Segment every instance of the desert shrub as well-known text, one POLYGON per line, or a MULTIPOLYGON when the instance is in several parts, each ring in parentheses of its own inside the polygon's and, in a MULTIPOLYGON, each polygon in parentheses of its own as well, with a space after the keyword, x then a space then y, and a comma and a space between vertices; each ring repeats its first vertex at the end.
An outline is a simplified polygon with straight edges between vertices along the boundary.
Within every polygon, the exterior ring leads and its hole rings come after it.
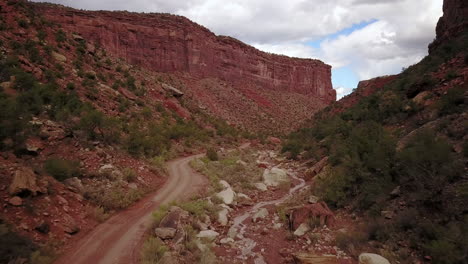
POLYGON ((91 206, 87 208, 88 210, 87 214, 97 221, 101 223, 108 219, 109 217, 110 216, 102 206, 98 206, 94 207, 91 206))
POLYGON ((367 209, 380 200, 384 199, 392 184, 392 173, 394 169, 395 159, 395 139, 378 124, 371 121, 354 127, 348 135, 335 142, 330 151, 330 162, 334 165, 328 173, 329 174, 320 181, 316 191, 322 194, 325 200, 333 205, 340 206, 344 206, 351 198, 355 198, 357 208, 367 209))
POLYGON ((102 186, 87 186, 85 192, 85 197, 90 200, 95 204, 103 207, 106 211, 117 210, 126 208, 141 198, 144 193, 140 190, 132 190, 134 189, 127 190, 122 184, 122 182, 113 182, 109 188, 102 186))
POLYGON ((164 204, 160 206, 159 207, 156 211, 155 210, 152 214, 153 222, 154 226, 158 226, 162 220, 168 213, 169 205, 165 204, 164 204))
POLYGON ((343 250, 345 250, 352 254, 356 253, 356 249, 362 246, 362 245, 368 241, 368 237, 366 233, 361 231, 351 231, 347 232, 340 232, 336 235, 335 240, 336 245, 343 250))
POLYGON ((69 90, 74 90, 76 87, 74 83, 70 82, 68 84, 67 82, 66 88, 69 90))
POLYGON ((120 141, 121 133, 121 123, 119 119, 105 116, 103 113, 93 109, 88 109, 82 116, 80 120, 79 124, 77 128, 85 131, 89 139, 93 140, 98 139, 102 140, 109 144, 116 143, 120 141))
POLYGON ((398 158, 400 162, 400 180, 411 186, 421 193, 421 200, 430 199, 434 193, 440 192, 447 182, 454 180, 463 171, 452 152, 452 148, 445 140, 438 138, 434 132, 430 130, 424 130, 414 137, 407 147, 398 154, 398 158))
POLYGON ((447 94, 443 96, 440 100, 439 105, 439 114, 442 115, 446 115, 455 113, 462 112, 466 107, 464 103, 464 97, 465 89, 464 89, 460 87, 456 87, 448 90, 447 94))
POLYGON ((33 75, 22 71, 20 71, 15 74, 15 78, 14 87, 19 91, 27 91, 32 89, 37 86, 37 82, 33 75))
POLYGON ((417 226, 417 222, 418 212, 416 209, 412 208, 405 210, 397 215, 395 220, 395 226, 399 229, 403 231, 405 231, 413 229, 417 226))
POLYGON ((194 215, 194 216, 199 218, 204 214, 210 215, 214 215, 217 211, 217 207, 211 204, 206 200, 199 199, 197 200, 193 200, 179 204, 180 207, 194 215))
POLYGON ((131 168, 125 168, 123 171, 124 180, 128 181, 126 182, 131 182, 135 181, 137 177, 137 173, 131 168))
POLYGON ((468 219, 466 216, 463 220, 440 224, 432 223, 426 220, 420 227, 420 235, 419 240, 425 254, 430 255, 433 259, 434 263, 465 263, 462 261, 466 260, 468 249, 468 241, 467 237, 468 231, 468 219))
POLYGON ((60 181, 73 177, 77 177, 81 175, 81 173, 79 167, 79 162, 75 161, 67 160, 56 158, 51 158, 45 161, 44 167, 45 171, 56 179, 60 181))
POLYGON ((60 42, 65 42, 66 40, 66 35, 64 31, 60 29, 55 33, 55 38, 57 42, 62 43, 60 42))
POLYGON ((20 258, 28 259, 30 255, 36 248, 32 242, 27 239, 22 237, 15 233, 11 231, 9 227, 0 220, 0 263, 15 263, 14 261, 20 258))
POLYGON ((28 22, 27 21, 23 19, 20 19, 17 21, 18 25, 19 26, 23 28, 28 28, 29 26, 28 22))
POLYGON ((167 251, 169 250, 159 238, 151 237, 147 239, 143 245, 142 253, 142 263, 144 264, 148 264, 159 263, 159 262, 167 251))
POLYGON ((218 156, 217 152, 212 148, 209 148, 207 151, 206 157, 207 156, 209 160, 213 161, 217 161, 219 159, 218 156))

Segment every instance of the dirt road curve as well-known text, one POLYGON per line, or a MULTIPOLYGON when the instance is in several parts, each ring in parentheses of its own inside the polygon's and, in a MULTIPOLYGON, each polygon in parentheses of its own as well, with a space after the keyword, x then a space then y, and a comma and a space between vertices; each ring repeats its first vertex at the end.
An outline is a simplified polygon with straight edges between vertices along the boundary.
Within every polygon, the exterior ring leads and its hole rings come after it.
POLYGON ((144 233, 151 223, 151 213, 160 205, 177 199, 186 198, 191 195, 202 189, 205 182, 205 178, 191 169, 188 163, 193 159, 202 155, 197 155, 169 161, 168 166, 169 178, 163 187, 155 193, 146 198, 127 210, 119 213, 97 227, 84 237, 56 261, 56 264, 113 264, 124 263, 126 264, 137 263, 140 253, 140 247, 144 233))

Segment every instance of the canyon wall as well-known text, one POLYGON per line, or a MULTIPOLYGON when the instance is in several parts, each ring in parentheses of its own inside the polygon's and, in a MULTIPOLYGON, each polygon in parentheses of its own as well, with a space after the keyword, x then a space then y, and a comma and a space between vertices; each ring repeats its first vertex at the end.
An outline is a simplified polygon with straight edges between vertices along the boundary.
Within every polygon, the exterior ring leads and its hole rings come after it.
POLYGON ((233 38, 222 36, 217 36, 205 28, 183 17, 167 14, 142 14, 126 12, 91 11, 83 11, 52 5, 37 5, 43 15, 49 20, 59 23, 65 28, 78 33, 89 40, 100 44, 113 54, 126 60, 130 63, 140 65, 152 70, 164 72, 186 72, 198 79, 214 77, 231 83, 234 87, 257 86, 273 91, 298 93, 318 99, 326 104, 336 101, 336 94, 331 83, 331 67, 318 60, 293 58, 262 52, 233 38))
POLYGON ((431 52, 442 44, 449 40, 458 36, 464 32, 467 32, 468 28, 468 1, 464 0, 444 0, 443 6, 443 10, 444 14, 439 20, 436 28, 436 32, 437 36, 433 43, 429 47, 429 51, 431 52))

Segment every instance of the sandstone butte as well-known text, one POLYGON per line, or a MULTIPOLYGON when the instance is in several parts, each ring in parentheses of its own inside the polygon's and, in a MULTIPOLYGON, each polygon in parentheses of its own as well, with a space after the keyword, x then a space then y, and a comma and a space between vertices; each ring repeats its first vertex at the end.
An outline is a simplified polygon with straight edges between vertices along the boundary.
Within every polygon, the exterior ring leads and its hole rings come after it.
MULTIPOLYGON (((251 89, 244 94, 248 97, 261 97, 268 93, 292 93, 307 98, 317 109, 336 101, 336 93, 331 84, 331 66, 318 60, 294 58, 262 52, 253 47, 233 38, 224 36, 218 36, 201 26, 184 17, 167 14, 148 14, 125 12, 95 11, 83 11, 55 5, 37 4, 40 11, 48 20, 56 22, 69 31, 78 33, 88 41, 99 44, 114 56, 124 59, 131 64, 142 66, 153 71, 169 73, 185 73, 195 80, 215 78, 226 82, 236 90, 251 89)), ((270 100, 262 106, 276 105, 279 100, 270 100)), ((304 119, 313 115, 310 107, 304 110, 311 112, 304 119)), ((302 98, 297 102, 298 106, 303 102, 302 98)))

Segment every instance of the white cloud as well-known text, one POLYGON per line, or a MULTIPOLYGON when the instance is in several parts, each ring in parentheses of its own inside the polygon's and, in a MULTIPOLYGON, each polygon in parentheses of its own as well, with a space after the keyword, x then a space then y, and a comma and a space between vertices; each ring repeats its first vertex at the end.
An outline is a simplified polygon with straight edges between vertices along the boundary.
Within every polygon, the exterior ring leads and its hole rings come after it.
POLYGON ((297 57, 311 57, 318 58, 335 67, 351 67, 362 80, 380 75, 396 73, 404 66, 415 63, 426 54, 427 45, 435 35, 435 25, 442 12, 442 0, 327 0, 291 0, 287 1, 275 0, 233 0, 229 1, 219 0, 104 0, 50 0, 54 2, 78 8, 96 10, 100 9, 148 12, 167 12, 183 15, 219 34, 233 36, 262 50, 297 57), (311 48, 307 43, 325 38, 329 35, 363 22, 374 21, 378 21, 348 35, 344 35, 323 41, 320 49, 311 48))
POLYGON ((340 98, 344 96, 346 92, 347 93, 348 92, 346 88, 342 87, 334 87, 334 90, 335 88, 337 94, 337 98, 340 98))

